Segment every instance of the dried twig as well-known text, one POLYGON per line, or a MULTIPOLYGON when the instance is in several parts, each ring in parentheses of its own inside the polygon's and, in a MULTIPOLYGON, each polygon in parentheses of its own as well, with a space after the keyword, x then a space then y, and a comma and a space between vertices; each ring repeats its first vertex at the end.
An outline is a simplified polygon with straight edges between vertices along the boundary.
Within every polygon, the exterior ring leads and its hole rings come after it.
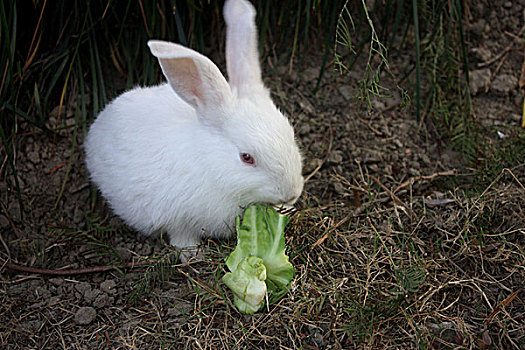
POLYGON ((389 194, 395 203, 400 205, 404 207, 410 214, 411 218, 413 218, 417 217, 411 208, 406 204, 398 197, 387 187, 382 183, 375 176, 369 175, 371 179, 375 182, 384 190, 389 194))
POLYGON ((330 233, 334 231, 336 229, 341 225, 347 221, 351 216, 347 215, 349 216, 346 216, 336 224, 328 229, 324 235, 315 242, 312 246, 312 248, 313 248, 321 244, 329 237, 330 233))
MULTIPOLYGON (((515 40, 511 41, 500 53, 491 59, 485 62, 479 63, 476 67, 481 68, 488 66, 497 61, 507 54, 512 48, 512 47, 517 39, 518 39, 522 36, 525 31, 525 26, 523 26, 520 30, 516 36, 515 35, 511 35, 515 40)), ((507 33, 508 35, 511 33, 507 33)))
POLYGON ((421 176, 411 177, 411 178, 400 185, 393 191, 391 192, 395 193, 397 192, 402 188, 407 186, 411 183, 422 180, 432 180, 436 178, 436 177, 447 176, 453 176, 457 174, 457 170, 456 169, 452 169, 447 171, 441 172, 426 176, 421 176))
POLYGON ((523 190, 525 190, 525 187, 519 180, 511 170, 507 168, 504 168, 502 171, 502 173, 506 171, 507 172, 510 174, 523 190))
POLYGON ((7 269, 18 272, 35 274, 46 275, 53 275, 64 276, 71 275, 88 274, 107 271, 115 269, 127 269, 146 266, 150 265, 154 262, 150 260, 144 260, 146 261, 131 262, 124 264, 116 264, 99 266, 95 266, 86 268, 76 269, 52 269, 36 268, 7 262, 4 267, 7 269))
POLYGON ((491 323, 496 314, 500 312, 502 307, 505 308, 508 306, 519 293, 522 289, 518 289, 506 298, 500 303, 494 307, 494 309, 490 315, 486 318, 485 325, 487 326, 491 323))

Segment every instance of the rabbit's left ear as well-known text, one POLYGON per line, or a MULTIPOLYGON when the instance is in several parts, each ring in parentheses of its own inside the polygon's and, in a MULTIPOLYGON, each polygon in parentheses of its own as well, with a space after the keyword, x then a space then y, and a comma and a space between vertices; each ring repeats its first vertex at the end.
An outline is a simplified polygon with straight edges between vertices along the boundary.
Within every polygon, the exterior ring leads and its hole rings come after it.
POLYGON ((255 18, 256 12, 253 6, 246 0, 226 0, 223 11, 227 29, 226 36, 226 59, 229 82, 231 86, 237 89, 239 95, 251 95, 255 91, 266 91, 262 82, 261 71, 259 60, 257 30, 255 22, 255 18))
POLYGON ((233 99, 229 84, 214 63, 206 57, 193 50, 180 45, 168 42, 155 40, 151 40, 147 43, 153 55, 158 58, 163 72, 173 90, 186 102, 190 105, 195 108, 200 119, 205 123, 220 127, 223 123, 233 99))

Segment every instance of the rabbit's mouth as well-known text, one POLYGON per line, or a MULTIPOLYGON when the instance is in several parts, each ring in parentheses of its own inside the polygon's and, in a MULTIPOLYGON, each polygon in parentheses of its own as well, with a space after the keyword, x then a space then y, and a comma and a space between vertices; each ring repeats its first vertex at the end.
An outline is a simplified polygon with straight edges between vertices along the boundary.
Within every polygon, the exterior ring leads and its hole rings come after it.
POLYGON ((272 205, 273 208, 281 214, 286 215, 292 215, 296 212, 298 211, 293 205, 285 204, 281 204, 277 205, 272 205))

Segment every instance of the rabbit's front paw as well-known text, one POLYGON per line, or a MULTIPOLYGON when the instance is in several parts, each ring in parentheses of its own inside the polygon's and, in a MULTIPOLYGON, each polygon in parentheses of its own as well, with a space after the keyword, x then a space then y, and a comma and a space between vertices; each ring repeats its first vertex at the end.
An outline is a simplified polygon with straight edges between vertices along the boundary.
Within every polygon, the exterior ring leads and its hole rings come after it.
POLYGON ((182 237, 176 234, 170 234, 170 244, 175 247, 176 247, 179 252, 179 259, 181 263, 185 263, 190 261, 201 260, 203 259, 202 250, 200 246, 200 238, 193 236, 182 237))
POLYGON ((190 262, 196 261, 205 259, 204 258, 204 256, 202 252, 202 248, 198 246, 193 246, 189 247, 186 247, 181 249, 177 248, 179 251, 179 258, 180 262, 184 264, 190 262))

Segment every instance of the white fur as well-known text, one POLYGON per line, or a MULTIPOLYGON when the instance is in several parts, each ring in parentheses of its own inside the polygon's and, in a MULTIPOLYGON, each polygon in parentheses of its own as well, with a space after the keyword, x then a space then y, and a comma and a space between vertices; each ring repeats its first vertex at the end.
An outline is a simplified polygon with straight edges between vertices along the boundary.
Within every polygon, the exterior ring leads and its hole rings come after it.
POLYGON ((257 38, 254 20, 255 10, 247 0, 227 0, 224 9, 227 26, 227 55, 230 83, 228 84, 216 66, 207 58, 194 51, 176 44, 159 41, 149 41, 151 52, 158 58, 168 83, 153 87, 133 89, 116 98, 100 113, 90 129, 85 144, 87 165, 93 181, 118 215, 129 225, 147 235, 157 231, 165 231, 170 235, 170 244, 183 248, 197 246, 203 236, 228 237, 232 231, 235 216, 240 214, 243 208, 253 203, 293 204, 302 192, 303 185, 301 157, 289 122, 276 108, 261 80, 257 51, 257 38), (240 153, 249 153, 255 158, 256 167, 241 162, 240 153))

